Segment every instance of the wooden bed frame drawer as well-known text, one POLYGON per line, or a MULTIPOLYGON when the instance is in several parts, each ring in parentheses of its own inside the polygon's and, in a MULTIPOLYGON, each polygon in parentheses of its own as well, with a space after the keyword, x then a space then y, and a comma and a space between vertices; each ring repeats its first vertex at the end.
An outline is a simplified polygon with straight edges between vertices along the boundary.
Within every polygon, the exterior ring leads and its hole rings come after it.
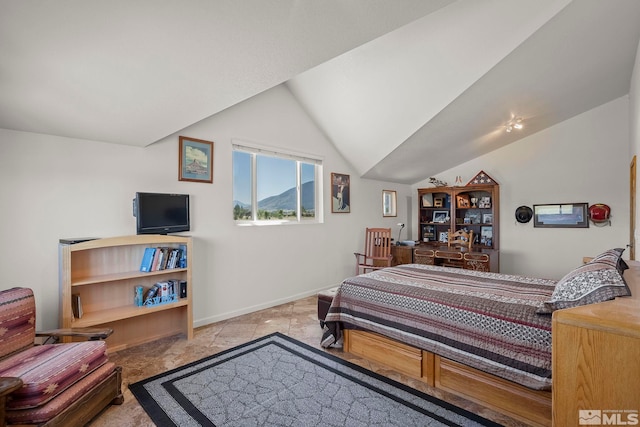
POLYGON ((552 425, 551 415, 552 403, 551 392, 534 390, 442 357, 427 351, 418 349, 372 332, 348 330, 344 331, 344 351, 383 365, 412 377, 418 378, 430 386, 462 397, 535 427, 548 427, 552 425))
POLYGON ((388 366, 393 369, 408 375, 419 378, 422 376, 422 350, 392 340, 377 334, 368 333, 363 331, 351 330, 345 330, 344 341, 344 350, 350 353, 364 357, 382 364, 388 366))
POLYGON ((551 392, 534 390, 480 371, 442 357, 435 355, 435 380, 437 388, 455 393, 475 402, 488 406, 512 417, 537 426, 550 426, 552 409, 551 392))

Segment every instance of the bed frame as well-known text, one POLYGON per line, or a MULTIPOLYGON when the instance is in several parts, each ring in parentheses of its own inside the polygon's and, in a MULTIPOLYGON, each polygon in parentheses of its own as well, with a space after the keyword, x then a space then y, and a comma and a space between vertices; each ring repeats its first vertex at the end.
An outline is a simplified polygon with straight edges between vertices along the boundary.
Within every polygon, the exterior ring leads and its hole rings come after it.
MULTIPOLYGON (((430 386, 456 395, 533 426, 542 426, 547 427, 552 425, 552 391, 537 391, 450 360, 430 352, 416 348, 375 333, 348 329, 344 331, 344 351, 383 365, 424 382, 430 386)), ((636 263, 631 263, 631 268, 624 275, 633 295, 640 295, 640 266, 636 263)))

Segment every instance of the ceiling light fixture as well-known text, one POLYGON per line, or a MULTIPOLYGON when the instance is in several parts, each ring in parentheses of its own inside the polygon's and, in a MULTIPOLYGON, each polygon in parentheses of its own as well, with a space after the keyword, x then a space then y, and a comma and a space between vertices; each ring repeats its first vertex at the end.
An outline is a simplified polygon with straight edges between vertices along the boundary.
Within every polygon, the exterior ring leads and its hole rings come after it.
POLYGON ((523 119, 520 117, 513 117, 506 126, 506 132, 510 133, 513 129, 517 129, 519 130, 523 128, 523 124, 522 123, 523 119))

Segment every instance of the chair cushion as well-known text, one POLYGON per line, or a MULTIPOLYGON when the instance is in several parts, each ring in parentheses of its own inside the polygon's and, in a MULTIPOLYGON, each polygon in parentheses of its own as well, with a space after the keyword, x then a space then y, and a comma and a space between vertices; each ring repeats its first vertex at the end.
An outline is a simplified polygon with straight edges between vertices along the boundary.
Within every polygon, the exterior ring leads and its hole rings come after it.
POLYGON ((43 423, 50 420, 90 391, 99 383, 108 377, 115 370, 115 364, 110 361, 95 370, 84 378, 61 393, 54 399, 39 407, 35 408, 11 410, 6 411, 6 420, 8 424, 34 424, 43 423))
POLYGON ((35 300, 32 290, 27 288, 13 288, 0 292, 0 357, 8 355, 21 349, 33 346, 35 337, 35 300))
POLYGON ((7 405, 7 409, 17 409, 37 407, 50 400, 99 367, 107 362, 106 345, 105 341, 89 341, 83 342, 34 346, 0 361, 0 376, 21 378, 24 384, 20 389, 11 394, 12 399, 7 405))

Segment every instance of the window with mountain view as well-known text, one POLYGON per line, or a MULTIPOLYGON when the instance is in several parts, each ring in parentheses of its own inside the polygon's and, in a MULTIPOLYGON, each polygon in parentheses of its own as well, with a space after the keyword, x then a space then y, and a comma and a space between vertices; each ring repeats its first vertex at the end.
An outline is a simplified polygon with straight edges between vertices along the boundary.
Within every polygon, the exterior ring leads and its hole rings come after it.
POLYGON ((234 220, 245 223, 256 222, 270 222, 275 223, 317 221, 316 211, 317 201, 316 196, 319 192, 317 186, 321 172, 321 160, 234 144, 233 149, 233 210, 234 220))

